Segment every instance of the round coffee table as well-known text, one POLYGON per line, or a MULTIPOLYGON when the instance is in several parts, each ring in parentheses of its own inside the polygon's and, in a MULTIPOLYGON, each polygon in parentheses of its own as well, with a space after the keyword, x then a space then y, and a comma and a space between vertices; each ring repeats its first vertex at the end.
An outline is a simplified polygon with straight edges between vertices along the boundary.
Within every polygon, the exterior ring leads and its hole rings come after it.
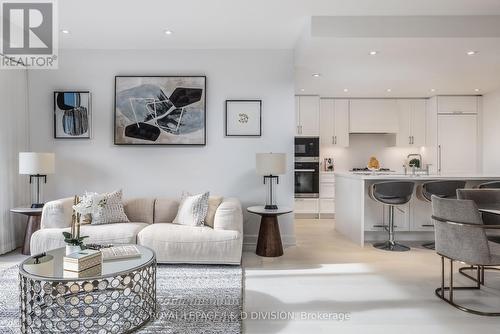
POLYGON ((46 252, 42 257, 33 256, 24 261, 19 267, 20 283, 20 297, 21 329, 22 333, 44 333, 56 331, 60 333, 127 333, 135 330, 154 318, 156 310, 156 258, 153 251, 143 246, 135 245, 141 253, 140 257, 104 261, 99 271, 87 273, 88 277, 71 277, 76 275, 63 270, 63 259, 65 247, 46 252))
POLYGON ((289 213, 293 211, 291 208, 281 207, 275 210, 268 210, 263 206, 253 206, 246 208, 248 212, 260 215, 262 217, 259 232, 256 250, 256 254, 263 257, 278 257, 283 255, 283 249, 277 216, 289 213))

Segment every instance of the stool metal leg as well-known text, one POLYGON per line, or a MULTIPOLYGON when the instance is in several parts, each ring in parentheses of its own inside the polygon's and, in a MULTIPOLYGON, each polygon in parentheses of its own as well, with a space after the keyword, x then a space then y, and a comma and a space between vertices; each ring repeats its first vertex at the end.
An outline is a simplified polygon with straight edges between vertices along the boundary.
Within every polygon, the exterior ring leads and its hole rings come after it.
POLYGON ((389 224, 388 228, 389 236, 389 240, 385 242, 380 243, 376 243, 375 242, 374 247, 378 249, 390 251, 396 251, 400 252, 404 251, 408 251, 411 249, 410 248, 404 245, 400 244, 395 241, 394 232, 394 206, 392 205, 390 206, 389 207, 389 224))

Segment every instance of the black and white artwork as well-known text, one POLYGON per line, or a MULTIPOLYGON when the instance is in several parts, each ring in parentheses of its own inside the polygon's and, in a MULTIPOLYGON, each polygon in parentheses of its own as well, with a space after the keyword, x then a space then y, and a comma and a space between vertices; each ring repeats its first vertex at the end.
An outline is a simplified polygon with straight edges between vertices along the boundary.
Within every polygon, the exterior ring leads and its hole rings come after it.
POLYGON ((206 145, 206 76, 115 76, 115 130, 114 137, 116 145, 206 145))
POLYGON ((91 137, 91 112, 90 108, 91 104, 90 95, 90 91, 58 91, 54 93, 54 137, 57 139, 87 139, 91 137))
POLYGON ((261 135, 261 120, 262 100, 226 100, 226 136, 260 137, 261 135))

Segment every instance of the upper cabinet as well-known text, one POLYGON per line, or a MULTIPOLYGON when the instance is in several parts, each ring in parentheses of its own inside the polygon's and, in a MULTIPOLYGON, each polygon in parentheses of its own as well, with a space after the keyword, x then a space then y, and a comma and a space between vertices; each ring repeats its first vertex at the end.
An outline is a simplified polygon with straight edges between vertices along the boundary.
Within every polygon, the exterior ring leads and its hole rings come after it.
POLYGON ((345 99, 320 99, 320 140, 322 145, 335 145, 343 147, 349 146, 349 100, 345 99))
POLYGON ((466 113, 477 114, 478 110, 479 96, 440 96, 437 98, 438 106, 438 113, 443 114, 455 114, 466 113))
POLYGON ((425 146, 426 142, 426 99, 397 99, 398 113, 398 130, 396 140, 396 146, 413 146, 418 147, 425 146))
POLYGON ((295 113, 296 119, 296 136, 319 136, 319 107, 320 101, 319 96, 295 96, 295 105, 296 109, 295 113))
POLYGON ((350 102, 350 117, 349 121, 350 133, 398 133, 398 105, 396 99, 352 99, 350 102))

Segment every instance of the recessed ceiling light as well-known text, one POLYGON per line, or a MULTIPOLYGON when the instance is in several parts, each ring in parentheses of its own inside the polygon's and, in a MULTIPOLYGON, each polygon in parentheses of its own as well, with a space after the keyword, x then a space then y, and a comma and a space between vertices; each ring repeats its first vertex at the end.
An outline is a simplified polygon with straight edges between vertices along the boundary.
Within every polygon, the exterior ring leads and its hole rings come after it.
POLYGON ((479 92, 480 90, 481 89, 477 88, 473 90, 476 92, 479 92))
POLYGON ((429 90, 432 92, 435 92, 437 90, 433 88, 429 90))
POLYGON ((306 90, 302 88, 302 89, 299 90, 302 92, 304 92, 306 90))
POLYGON ((344 92, 348 92, 348 89, 346 88, 343 89, 344 92))
POLYGON ((61 32, 64 34, 69 34, 70 32, 70 31, 66 29, 62 29, 61 32))
POLYGON ((313 73, 312 76, 315 77, 319 77, 322 75, 319 73, 313 73))
POLYGON ((171 35, 173 32, 172 31, 167 29, 166 31, 165 29, 164 33, 167 35, 171 35))
POLYGON ((369 52, 369 55, 373 56, 378 54, 378 51, 373 50, 369 52))
POLYGON ((387 92, 391 92, 392 90, 393 89, 389 88, 388 87, 387 92))
POLYGON ((472 56, 477 54, 479 52, 475 51, 471 50, 472 51, 468 51, 467 54, 468 56, 472 56))

